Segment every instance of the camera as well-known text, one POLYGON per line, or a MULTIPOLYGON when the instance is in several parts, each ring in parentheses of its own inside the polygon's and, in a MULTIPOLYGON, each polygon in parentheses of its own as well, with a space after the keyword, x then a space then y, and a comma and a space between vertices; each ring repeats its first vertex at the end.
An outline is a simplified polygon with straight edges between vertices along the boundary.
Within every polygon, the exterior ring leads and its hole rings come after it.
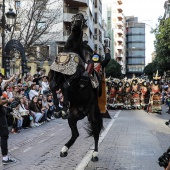
POLYGON ((160 167, 164 167, 166 169, 170 160, 170 147, 169 147, 166 152, 162 153, 164 154, 162 155, 158 158, 158 163, 160 167))

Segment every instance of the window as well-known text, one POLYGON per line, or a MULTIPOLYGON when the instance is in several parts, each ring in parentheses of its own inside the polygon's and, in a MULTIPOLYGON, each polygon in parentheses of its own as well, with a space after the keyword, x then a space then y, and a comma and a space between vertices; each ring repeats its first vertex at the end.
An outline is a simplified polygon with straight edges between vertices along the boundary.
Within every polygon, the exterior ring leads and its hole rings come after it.
POLYGON ((44 22, 38 22, 37 25, 37 29, 40 30, 41 30, 45 29, 46 25, 46 23, 44 22))
POLYGON ((95 13, 95 24, 97 24, 98 23, 97 18, 97 13, 95 13))
POLYGON ((21 5, 20 1, 15 1, 15 7, 16 9, 21 7, 21 5))
POLYGON ((137 57, 142 56, 140 57, 145 57, 145 51, 140 50, 142 51, 139 50, 135 50, 133 51, 128 51, 127 56, 130 57, 137 57))
POLYGON ((97 0, 95 0, 95 8, 97 8, 97 0))
POLYGON ((127 61, 128 64, 145 64, 145 58, 128 58, 127 61))
POLYGON ((145 36, 141 35, 129 35, 128 38, 127 42, 128 41, 140 41, 144 42, 145 40, 145 36))
POLYGON ((144 70, 144 66, 142 65, 128 65, 127 68, 128 71, 131 72, 142 72, 144 70))

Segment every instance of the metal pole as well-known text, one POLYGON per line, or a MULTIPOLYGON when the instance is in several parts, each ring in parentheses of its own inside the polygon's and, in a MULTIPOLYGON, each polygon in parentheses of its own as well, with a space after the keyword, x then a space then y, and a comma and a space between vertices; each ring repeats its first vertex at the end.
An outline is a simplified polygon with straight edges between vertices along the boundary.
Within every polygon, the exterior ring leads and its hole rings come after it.
POLYGON ((2 34, 1 32, 2 40, 2 68, 4 68, 4 75, 6 75, 5 60, 5 21, 6 23, 5 16, 5 0, 3 0, 2 11, 2 34))

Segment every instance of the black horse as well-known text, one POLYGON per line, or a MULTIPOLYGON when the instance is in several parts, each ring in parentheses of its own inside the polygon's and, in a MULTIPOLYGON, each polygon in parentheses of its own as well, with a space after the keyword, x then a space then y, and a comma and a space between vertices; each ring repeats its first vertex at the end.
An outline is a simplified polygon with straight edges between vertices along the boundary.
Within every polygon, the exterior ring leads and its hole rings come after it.
MULTIPOLYGON (((95 145, 94 151, 92 157, 92 161, 98 161, 98 145, 99 135, 103 127, 103 122, 101 114, 98 105, 98 92, 96 88, 93 88, 91 83, 90 78, 86 82, 85 86, 81 86, 80 82, 82 74, 85 72, 85 59, 83 49, 89 49, 90 52, 93 52, 87 43, 83 43, 82 37, 84 32, 82 30, 85 24, 85 20, 83 14, 76 14, 73 18, 72 26, 71 29, 71 33, 64 47, 64 52, 58 55, 56 62, 60 60, 61 71, 51 70, 50 69, 49 76, 50 87, 53 94, 54 102, 57 109, 58 107, 58 101, 56 93, 56 90, 61 89, 62 93, 63 93, 64 99, 63 109, 61 113, 61 117, 65 118, 65 112, 69 113, 68 119, 68 123, 71 129, 72 135, 70 140, 65 144, 60 153, 60 157, 66 157, 68 149, 73 145, 79 135, 77 127, 77 121, 83 119, 86 115, 88 119, 87 129, 86 129, 89 135, 94 137, 95 145), (72 70, 67 72, 67 70, 62 68, 62 62, 63 60, 66 64, 70 63, 66 60, 71 60, 70 57, 73 57, 73 61, 78 62, 75 73, 71 74, 72 70)), ((68 68, 71 69, 73 68, 68 68)))

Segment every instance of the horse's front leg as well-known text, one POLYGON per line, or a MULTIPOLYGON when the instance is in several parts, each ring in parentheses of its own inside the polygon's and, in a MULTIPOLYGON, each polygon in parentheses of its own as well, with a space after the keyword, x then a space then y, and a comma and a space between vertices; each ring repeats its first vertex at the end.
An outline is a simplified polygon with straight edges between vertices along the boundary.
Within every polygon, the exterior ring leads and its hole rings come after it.
POLYGON ((94 136, 95 146, 94 151, 92 155, 92 159, 90 159, 94 162, 98 161, 98 144, 99 138, 99 134, 95 134, 94 136))
POLYGON ((62 116, 63 119, 67 119, 68 118, 70 114, 69 115, 69 110, 70 104, 68 100, 68 92, 70 85, 67 81, 63 84, 62 93, 64 97, 63 104, 63 108, 61 112, 62 116))
POLYGON ((67 152, 69 148, 73 145, 77 138, 78 138, 79 134, 77 127, 77 119, 75 117, 71 116, 68 118, 68 122, 70 129, 71 127, 71 131, 72 135, 69 141, 65 144, 60 153, 60 157, 66 157, 68 153, 69 152, 67 152))
POLYGON ((52 93, 53 97, 53 101, 55 106, 55 110, 54 114, 56 118, 60 118, 61 116, 59 105, 59 100, 58 100, 56 91, 57 89, 57 83, 60 82, 61 75, 58 73, 54 71, 50 70, 49 75, 50 78, 49 83, 50 89, 52 93))

